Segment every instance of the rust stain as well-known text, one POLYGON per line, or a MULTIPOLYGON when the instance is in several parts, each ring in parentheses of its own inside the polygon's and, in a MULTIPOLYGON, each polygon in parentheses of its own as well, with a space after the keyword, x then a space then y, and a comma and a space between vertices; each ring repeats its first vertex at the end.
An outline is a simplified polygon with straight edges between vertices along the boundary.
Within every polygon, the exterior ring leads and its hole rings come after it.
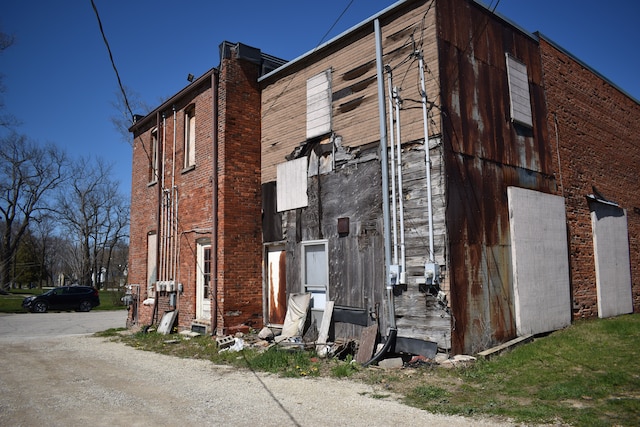
POLYGON ((508 204, 506 190, 510 185, 551 193, 556 190, 551 171, 551 155, 548 151, 545 108, 540 58, 537 43, 502 21, 496 19, 483 8, 469 2, 440 2, 437 9, 443 118, 444 161, 447 172, 447 209, 446 216, 450 246, 451 304, 455 320, 452 342, 453 351, 473 353, 515 337, 516 333, 513 309, 512 270, 508 204), (534 123, 534 129, 521 128, 509 119, 509 92, 504 52, 512 53, 527 65, 534 123))

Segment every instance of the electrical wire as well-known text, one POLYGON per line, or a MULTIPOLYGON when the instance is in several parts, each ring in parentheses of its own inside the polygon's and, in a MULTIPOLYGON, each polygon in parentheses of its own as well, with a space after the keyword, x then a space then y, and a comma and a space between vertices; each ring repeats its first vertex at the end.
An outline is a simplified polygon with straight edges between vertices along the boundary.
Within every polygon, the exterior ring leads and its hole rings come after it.
POLYGON ((103 41, 107 49, 111 63, 117 79, 120 90, 123 96, 126 107, 129 112, 131 117, 131 121, 133 122, 134 115, 130 106, 127 95, 125 91, 117 68, 115 63, 111 49, 109 44, 100 18, 99 13, 95 4, 94 0, 91 0, 91 4, 97 19, 101 35, 102 35, 103 41))

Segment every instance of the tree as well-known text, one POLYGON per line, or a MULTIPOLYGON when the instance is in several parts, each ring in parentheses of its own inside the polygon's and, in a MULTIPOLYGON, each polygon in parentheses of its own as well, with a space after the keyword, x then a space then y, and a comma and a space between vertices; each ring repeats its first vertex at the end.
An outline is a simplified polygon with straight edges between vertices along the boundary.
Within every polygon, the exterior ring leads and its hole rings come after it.
POLYGON ((119 191, 118 182, 111 180, 111 168, 98 158, 94 164, 86 160, 81 160, 76 166, 68 188, 59 195, 57 207, 61 222, 66 228, 75 243, 74 250, 69 251, 71 258, 68 264, 74 266, 74 276, 81 284, 92 285, 101 288, 105 273, 109 268, 113 248, 127 238, 128 222, 128 207, 119 191))
MULTIPOLYGON (((18 124, 18 122, 14 116, 5 112, 4 109, 4 102, 1 96, 0 98, 0 127, 10 129, 18 124)), ((16 39, 12 36, 0 31, 0 53, 12 46, 15 40, 16 39)), ((0 93, 4 92, 5 88, 2 81, 2 76, 0 73, 0 93)))
POLYGON ((4 288, 12 281, 11 272, 18 247, 32 220, 37 219, 48 210, 48 198, 65 179, 64 170, 66 162, 66 155, 52 144, 42 147, 13 132, 0 138, 0 213, 3 224, 0 245, 0 283, 4 288))

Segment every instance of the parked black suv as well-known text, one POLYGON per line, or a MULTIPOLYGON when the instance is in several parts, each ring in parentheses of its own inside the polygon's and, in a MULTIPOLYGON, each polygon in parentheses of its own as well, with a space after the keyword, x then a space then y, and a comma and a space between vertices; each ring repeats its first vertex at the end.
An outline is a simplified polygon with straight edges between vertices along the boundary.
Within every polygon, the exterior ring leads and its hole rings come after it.
POLYGON ((87 286, 62 286, 50 290, 40 295, 31 296, 24 299, 22 307, 34 313, 45 313, 48 309, 73 310, 88 312, 93 308, 100 305, 99 294, 95 288, 87 286))

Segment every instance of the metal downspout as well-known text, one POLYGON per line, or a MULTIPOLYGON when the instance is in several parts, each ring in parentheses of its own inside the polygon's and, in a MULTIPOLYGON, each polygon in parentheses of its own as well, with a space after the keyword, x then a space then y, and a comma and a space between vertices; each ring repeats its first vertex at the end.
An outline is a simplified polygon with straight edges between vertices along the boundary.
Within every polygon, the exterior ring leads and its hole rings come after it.
POLYGON ((218 97, 217 93, 219 81, 218 71, 214 70, 212 74, 212 96, 213 126, 212 135, 213 145, 212 160, 213 164, 212 177, 212 190, 213 195, 212 206, 212 223, 211 254, 212 258, 211 267, 210 296, 211 330, 212 335, 217 333, 218 320, 217 315, 218 309, 217 305, 218 271, 218 222, 217 218, 218 204, 218 97))
POLYGON ((398 283, 404 284, 405 282, 404 278, 406 269, 405 231, 404 220, 403 186, 401 137, 400 114, 400 107, 401 101, 398 88, 393 88, 392 94, 394 94, 395 104, 396 130, 397 160, 398 195, 400 231, 400 277, 398 278, 398 283))
POLYGON ((176 267, 177 229, 177 190, 175 184, 175 178, 176 166, 175 162, 176 158, 177 124, 177 114, 175 105, 173 105, 173 142, 172 165, 172 175, 170 195, 171 204, 170 219, 170 250, 171 256, 170 273, 168 279, 175 281, 176 279, 176 267))
POLYGON ((397 198, 396 193, 395 171, 394 124, 393 108, 392 73, 391 66, 386 65, 385 69, 387 73, 387 79, 389 95, 388 105, 389 103, 389 122, 390 154, 391 176, 392 206, 393 256, 393 264, 398 264, 398 242, 397 219, 397 209, 396 202, 397 198))
POLYGON ((384 233, 385 268, 386 282, 386 289, 389 317, 389 329, 396 330, 394 301, 393 300, 391 276, 390 272, 391 258, 390 222, 389 191, 389 181, 388 166, 386 116, 384 83, 382 59, 382 43, 379 19, 375 19, 374 24, 376 43, 376 57, 377 73, 380 141, 382 180, 383 211, 384 233))
POLYGON ((427 102, 426 88, 424 74, 424 63, 422 50, 418 53, 419 59, 419 64, 420 82, 423 118, 424 138, 424 144, 426 167, 427 193, 428 205, 429 233, 429 262, 433 263, 435 262, 434 251, 434 238, 433 234, 434 230, 433 224, 432 201, 431 178, 431 166, 429 142, 428 129, 427 102))

